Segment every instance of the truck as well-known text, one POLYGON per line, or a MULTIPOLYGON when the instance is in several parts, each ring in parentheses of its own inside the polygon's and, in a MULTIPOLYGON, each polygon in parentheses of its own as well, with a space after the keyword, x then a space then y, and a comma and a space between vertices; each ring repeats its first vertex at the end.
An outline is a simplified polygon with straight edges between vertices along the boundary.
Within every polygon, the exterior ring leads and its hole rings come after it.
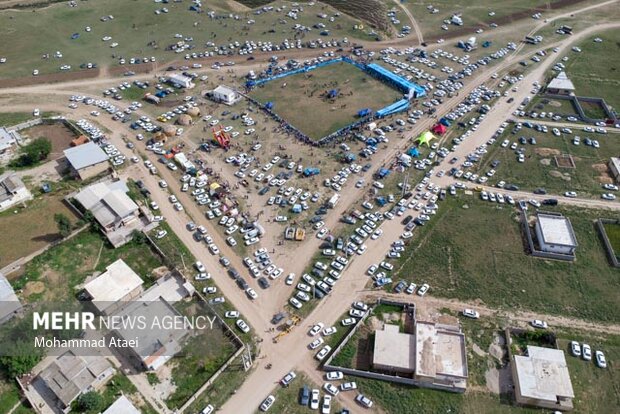
POLYGON ((330 208, 334 208, 337 204, 339 202, 340 196, 339 194, 334 194, 328 201, 328 207, 330 208))

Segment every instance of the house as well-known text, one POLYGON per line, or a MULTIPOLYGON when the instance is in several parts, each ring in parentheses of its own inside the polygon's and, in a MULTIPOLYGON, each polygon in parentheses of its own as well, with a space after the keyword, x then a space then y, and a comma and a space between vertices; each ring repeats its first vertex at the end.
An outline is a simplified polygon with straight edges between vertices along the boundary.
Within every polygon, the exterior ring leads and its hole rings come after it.
POLYGON ((573 83, 568 77, 565 72, 561 71, 558 76, 549 83, 547 87, 547 92, 553 94, 569 95, 574 94, 575 88, 573 83))
POLYGON ((616 157, 611 157, 608 165, 609 165, 610 172, 612 177, 616 183, 620 183, 620 158, 616 157))
POLYGON ((575 236, 572 226, 569 220, 561 214, 541 212, 537 212, 535 228, 538 241, 541 250, 545 252, 569 255, 574 255, 577 246, 577 242, 575 236))
POLYGON ((465 343, 464 335, 458 327, 430 322, 415 321, 415 333, 408 333, 400 332, 400 325, 384 324, 383 330, 376 330, 375 335, 372 366, 373 370, 379 371, 391 376, 411 378, 417 386, 437 388, 455 392, 464 392, 466 388, 468 373, 465 343))
POLYGON ((223 103, 227 105, 233 105, 241 99, 241 95, 239 94, 233 89, 223 85, 222 84, 209 93, 212 99, 217 102, 223 103))
POLYGON ((76 176, 83 180, 96 176, 104 172, 108 169, 108 155, 96 144, 93 141, 64 150, 64 154, 70 166, 72 175, 76 176))
POLYGON ((18 298, 15 293, 10 283, 2 273, 0 273, 0 325, 7 321, 17 314, 22 308, 22 304, 20 303, 18 298))
POLYGON ((562 350, 532 346, 527 346, 527 356, 514 355, 511 368, 514 385, 516 402, 520 404, 562 411, 572 410, 574 394, 565 356, 562 350))
POLYGON ((100 313, 105 315, 115 311, 128 302, 141 295, 143 282, 139 275, 134 272, 122 259, 119 259, 106 267, 106 271, 101 274, 89 282, 85 284, 84 291, 100 313))
POLYGON ((133 230, 141 231, 146 225, 140 218, 139 208, 136 204, 127 194, 129 190, 125 182, 121 180, 118 181, 104 181, 93 184, 83 189, 74 196, 74 199, 86 210, 90 211, 106 236, 115 247, 119 247, 131 239, 133 230))
POLYGON ((41 404, 41 399, 55 412, 69 413, 71 405, 81 394, 100 389, 111 379, 115 372, 111 364, 102 356, 77 356, 70 350, 61 355, 43 370, 39 374, 28 387, 26 394, 32 405, 42 412, 49 412, 49 410, 40 410, 41 404))
POLYGON ((192 81, 192 78, 189 77, 181 74, 173 74, 169 76, 167 81, 172 85, 178 88, 181 88, 190 89, 196 86, 195 85, 192 81))
POLYGON ((20 178, 12 172, 8 172, 0 175, 0 211, 3 211, 15 205, 32 199, 33 197, 30 191, 26 187, 20 178))
POLYGON ((10 155, 14 153, 18 142, 22 139, 17 131, 8 131, 5 127, 0 127, 0 155, 10 155))
POLYGON ((141 414, 141 411, 137 409, 129 399, 122 394, 112 405, 105 410, 102 414, 141 414))

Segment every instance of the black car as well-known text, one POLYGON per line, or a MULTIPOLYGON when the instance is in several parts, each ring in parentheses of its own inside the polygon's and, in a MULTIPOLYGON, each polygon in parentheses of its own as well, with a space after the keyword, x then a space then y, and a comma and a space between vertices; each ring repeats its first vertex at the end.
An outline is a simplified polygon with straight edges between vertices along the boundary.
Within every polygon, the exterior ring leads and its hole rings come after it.
POLYGON ((259 285, 262 289, 266 289, 270 287, 270 283, 269 282, 265 277, 262 277, 258 279, 258 283, 259 285))
POLYGON ((264 187, 260 190, 259 190, 258 194, 261 195, 265 195, 270 189, 270 187, 266 186, 268 187, 264 187))
POLYGON ((558 200, 556 199, 546 199, 542 201, 543 206, 544 205, 547 205, 554 206, 558 204, 558 200))
POLYGON ((402 224, 405 225, 407 225, 413 218, 413 216, 411 215, 406 216, 402 221, 402 224))
POLYGON ((276 325, 282 321, 287 315, 285 312, 281 312, 274 315, 271 321, 272 324, 276 325))
POLYGON ((491 164, 492 168, 495 168, 500 165, 501 162, 498 160, 493 160, 491 164))
POLYGON ((543 188, 538 188, 534 190, 534 194, 545 195, 547 193, 545 189, 543 188))
POLYGON ((299 395, 299 404, 303 406, 308 406, 310 399, 310 390, 308 386, 304 385, 300 390, 299 395))
POLYGON ((518 191, 519 189, 520 188, 516 185, 512 184, 508 184, 504 187, 506 190, 513 191, 518 191))
POLYGON ((229 268, 227 272, 231 278, 235 279, 239 279, 240 277, 239 273, 233 268, 229 268))
POLYGON ((249 286, 245 280, 243 278, 239 277, 240 278, 236 279, 236 282, 239 288, 243 290, 246 290, 249 286))

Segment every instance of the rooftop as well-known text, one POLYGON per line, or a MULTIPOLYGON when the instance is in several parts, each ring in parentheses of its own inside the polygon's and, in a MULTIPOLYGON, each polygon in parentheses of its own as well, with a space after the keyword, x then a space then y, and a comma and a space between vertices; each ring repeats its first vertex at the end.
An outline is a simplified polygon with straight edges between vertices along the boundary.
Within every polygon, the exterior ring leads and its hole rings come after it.
POLYGON ((408 334, 399 332, 399 326, 391 324, 384 324, 383 330, 376 330, 375 335, 373 358, 373 364, 379 368, 393 367, 406 372, 413 372, 415 369, 415 336, 408 334))
POLYGON ((99 377, 112 368, 111 364, 104 358, 100 356, 77 356, 68 350, 54 361, 39 374, 40 378, 44 381, 47 386, 63 404, 65 406, 69 406, 74 399, 83 391, 88 389, 94 383, 101 379, 99 377))
POLYGON ((109 407, 101 414, 139 414, 141 413, 133 404, 128 398, 122 395, 109 407))
POLYGON ((14 131, 9 131, 5 128, 4 127, 0 127, 0 152, 5 150, 8 148, 12 147, 16 142, 16 132, 14 131))
POLYGON ((522 396, 538 400, 543 400, 555 403, 559 397, 574 398, 574 394, 568 369, 565 358, 564 352, 561 350, 531 346, 527 346, 527 356, 515 356, 514 360, 516 375, 518 381, 518 385, 522 396))
POLYGON ((85 188, 74 197, 83 207, 91 211, 97 220, 101 225, 106 226, 114 222, 118 219, 123 219, 139 209, 133 200, 126 194, 129 190, 124 181, 120 180, 115 182, 109 181, 96 183, 85 188))
POLYGON ((570 221, 562 215, 554 214, 538 213, 537 217, 544 243, 549 244, 566 246, 577 247, 577 243, 570 221))
POLYGON ((24 187, 22 180, 16 175, 11 172, 8 172, 0 175, 0 202, 7 200, 12 198, 16 191, 24 187))
POLYGON ((565 72, 560 72, 557 77, 552 80, 548 85, 549 90, 550 89, 576 90, 572 81, 568 77, 565 72))
POLYGON ((92 142, 89 142, 84 144, 64 150, 65 156, 74 169, 78 170, 107 161, 109 157, 98 145, 92 142))
POLYGON ((235 90, 227 86, 223 85, 218 85, 213 91, 214 93, 218 93, 227 95, 232 93, 236 93, 235 90))
POLYGON ((12 287, 4 275, 0 272, 0 321, 3 321, 4 319, 20 309, 22 306, 12 287))
POLYGON ((457 377, 466 378, 468 374, 465 350, 465 342, 464 335, 458 331, 453 327, 437 324, 431 322, 417 321, 416 326, 416 376, 434 377, 441 375, 453 376, 457 377))
POLYGON ((99 311, 103 312, 110 306, 123 298, 128 294, 143 284, 142 279, 121 259, 119 259, 107 267, 105 272, 86 284, 84 288, 91 297, 94 304, 99 311))

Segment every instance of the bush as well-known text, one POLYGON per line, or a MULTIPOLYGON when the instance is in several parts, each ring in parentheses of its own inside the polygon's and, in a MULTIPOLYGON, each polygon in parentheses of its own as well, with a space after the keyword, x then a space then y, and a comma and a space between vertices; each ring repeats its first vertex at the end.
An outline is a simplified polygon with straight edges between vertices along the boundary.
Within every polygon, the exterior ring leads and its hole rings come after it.
POLYGON ((91 391, 86 393, 79 396, 77 402, 78 409, 83 412, 86 411, 95 411, 95 412, 99 411, 103 408, 103 397, 95 391, 91 391))

